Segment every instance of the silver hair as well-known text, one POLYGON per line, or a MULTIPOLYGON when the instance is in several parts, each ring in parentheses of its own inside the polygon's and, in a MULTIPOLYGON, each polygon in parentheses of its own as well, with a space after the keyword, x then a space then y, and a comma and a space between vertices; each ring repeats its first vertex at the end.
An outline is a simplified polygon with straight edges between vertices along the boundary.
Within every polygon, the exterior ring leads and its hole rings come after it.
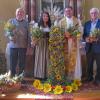
POLYGON ((16 15, 20 9, 22 11, 25 13, 24 9, 22 8, 17 8, 16 11, 16 15))
POLYGON ((97 8, 91 8, 90 11, 91 12, 89 13, 96 12, 99 14, 99 9, 97 8))

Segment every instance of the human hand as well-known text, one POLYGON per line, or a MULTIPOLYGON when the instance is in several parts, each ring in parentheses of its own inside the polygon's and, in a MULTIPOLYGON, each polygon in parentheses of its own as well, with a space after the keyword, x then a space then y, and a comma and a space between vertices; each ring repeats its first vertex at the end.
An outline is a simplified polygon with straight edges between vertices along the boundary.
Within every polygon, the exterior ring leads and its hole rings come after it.
POLYGON ((91 42, 89 37, 86 37, 85 41, 86 39, 86 43, 87 41, 88 43, 91 42))
POLYGON ((18 31, 16 27, 14 30, 13 28, 13 33, 18 33, 16 32, 18 31))
POLYGON ((31 41, 31 45, 34 46, 38 43, 39 39, 38 38, 34 38, 34 36, 31 41))
POLYGON ((66 32, 65 35, 66 38, 69 38, 71 36, 69 32, 66 32))
POLYGON ((16 40, 15 36, 9 36, 10 41, 13 41, 15 44, 16 40))

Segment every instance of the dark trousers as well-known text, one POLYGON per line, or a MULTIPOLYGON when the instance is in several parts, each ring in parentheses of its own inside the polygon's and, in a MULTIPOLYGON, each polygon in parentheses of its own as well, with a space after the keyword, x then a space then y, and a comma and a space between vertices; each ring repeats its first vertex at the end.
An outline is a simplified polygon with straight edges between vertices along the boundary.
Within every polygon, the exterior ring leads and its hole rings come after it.
POLYGON ((15 74, 19 74, 23 72, 25 66, 26 52, 27 49, 25 48, 11 48, 10 51, 10 62, 11 66, 10 64, 11 70, 11 75, 14 76, 15 76, 15 74), (18 67, 18 73, 16 72, 16 68, 18 65, 19 69, 18 67))
POLYGON ((94 80, 96 81, 100 81, 100 53, 95 53, 91 51, 86 54, 88 67, 87 68, 87 75, 89 76, 87 76, 89 80, 93 80, 93 66, 94 61, 96 61, 97 68, 96 73, 95 79, 94 80))

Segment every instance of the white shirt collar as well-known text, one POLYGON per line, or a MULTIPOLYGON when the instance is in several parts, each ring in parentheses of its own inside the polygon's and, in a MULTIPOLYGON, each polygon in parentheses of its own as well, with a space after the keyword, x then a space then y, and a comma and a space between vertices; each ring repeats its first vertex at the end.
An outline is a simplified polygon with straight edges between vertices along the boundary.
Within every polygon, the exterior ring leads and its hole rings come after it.
POLYGON ((70 18, 66 17, 67 27, 68 28, 73 26, 73 18, 72 17, 70 18))

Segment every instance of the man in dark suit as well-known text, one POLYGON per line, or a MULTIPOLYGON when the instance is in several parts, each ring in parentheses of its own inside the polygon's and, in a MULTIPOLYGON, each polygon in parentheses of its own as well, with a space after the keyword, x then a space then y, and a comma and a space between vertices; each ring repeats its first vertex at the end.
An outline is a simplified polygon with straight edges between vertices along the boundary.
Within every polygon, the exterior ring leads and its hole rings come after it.
POLYGON ((87 81, 90 82, 94 80, 94 84, 95 83, 99 85, 100 85, 100 40, 99 36, 97 40, 95 40, 90 38, 90 35, 91 37, 93 31, 96 29, 100 29, 100 19, 98 19, 99 12, 98 8, 93 8, 91 9, 90 10, 90 17, 91 19, 85 23, 84 28, 84 32, 83 37, 86 42, 86 50, 87 64, 88 65, 87 70, 87 76, 88 74, 87 79, 87 81), (96 62, 97 68, 95 77, 93 77, 93 64, 95 60, 96 62))

